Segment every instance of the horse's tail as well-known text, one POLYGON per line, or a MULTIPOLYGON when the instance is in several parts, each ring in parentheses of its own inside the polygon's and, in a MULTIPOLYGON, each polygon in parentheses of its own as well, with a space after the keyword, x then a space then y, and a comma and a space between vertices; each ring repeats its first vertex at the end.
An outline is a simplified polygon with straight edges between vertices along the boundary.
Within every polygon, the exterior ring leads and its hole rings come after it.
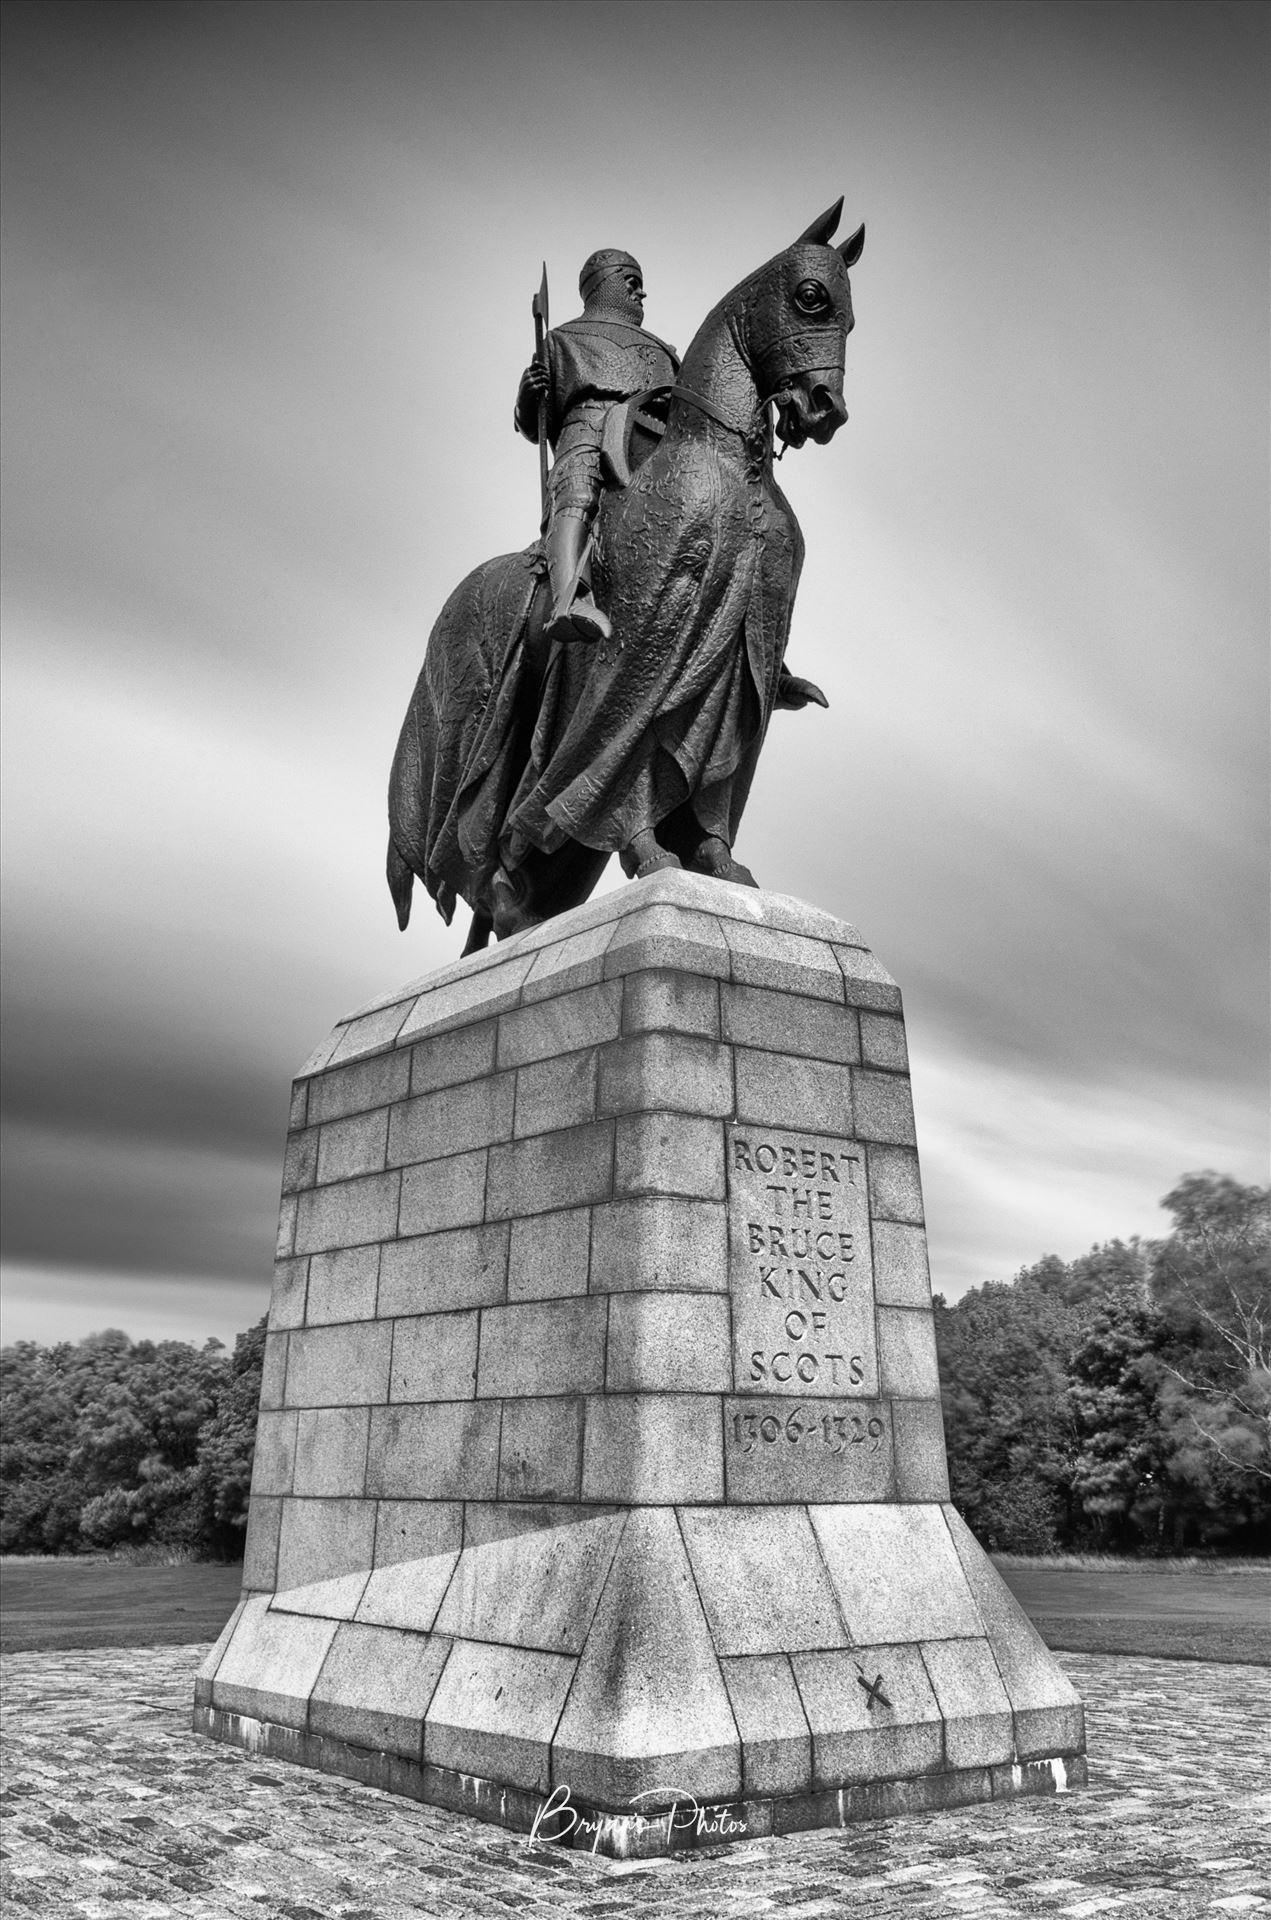
POLYGON ((414 877, 413 870, 398 848, 394 838, 390 833, 387 852, 386 871, 387 882, 393 901, 400 931, 405 931, 410 918, 414 877))

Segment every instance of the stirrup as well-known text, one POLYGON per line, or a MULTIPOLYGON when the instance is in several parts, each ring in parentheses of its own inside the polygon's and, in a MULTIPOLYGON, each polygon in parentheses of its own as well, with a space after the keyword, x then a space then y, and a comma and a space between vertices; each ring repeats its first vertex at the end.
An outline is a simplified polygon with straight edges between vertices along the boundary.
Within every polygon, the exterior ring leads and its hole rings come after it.
POLYGON ((592 643, 612 638, 612 627, 607 617, 592 601, 579 597, 568 608, 555 611, 543 630, 548 641, 556 640, 592 643))

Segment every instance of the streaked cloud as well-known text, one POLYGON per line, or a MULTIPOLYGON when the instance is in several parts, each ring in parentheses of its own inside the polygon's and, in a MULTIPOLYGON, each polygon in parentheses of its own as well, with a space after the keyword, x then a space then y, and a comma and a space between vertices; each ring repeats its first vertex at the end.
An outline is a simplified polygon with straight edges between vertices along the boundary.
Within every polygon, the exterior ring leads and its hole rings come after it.
POLYGON ((832 712, 777 717, 740 846, 764 882, 855 919, 906 990, 937 1281, 948 1291, 1107 1235, 1159 1229, 1154 1203, 1185 1167, 1214 1163, 1256 1179, 1264 1163, 1267 530, 1266 15, 1250 6, 907 4, 289 5, 9 8, 5 70, 6 1016, 11 1246, 33 1314, 89 1311, 100 1270, 102 1316, 222 1314, 266 1282, 288 1077, 341 1011, 456 954, 460 938, 426 915, 400 940, 382 883, 383 790, 397 725, 436 609, 467 566, 534 533, 535 461, 508 426, 542 254, 562 313, 580 260, 598 243, 633 246, 647 269, 650 325, 682 346, 718 295, 841 192, 869 225, 848 359, 849 426, 780 469, 809 542, 791 658, 830 693, 832 712))

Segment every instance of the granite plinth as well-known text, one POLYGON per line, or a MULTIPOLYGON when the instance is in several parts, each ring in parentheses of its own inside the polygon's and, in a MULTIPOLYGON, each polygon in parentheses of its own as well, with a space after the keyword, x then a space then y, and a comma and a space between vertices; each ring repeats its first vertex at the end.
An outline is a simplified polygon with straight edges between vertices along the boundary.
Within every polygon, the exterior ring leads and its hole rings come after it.
POLYGON ((213 1736, 525 1827, 547 1806, 539 1835, 630 1854, 1076 1784, 1085 1776, 1081 1702, 949 1504, 919 1174, 900 993, 852 927, 797 902, 677 872, 634 884, 359 1010, 315 1052, 294 1087, 242 1607, 198 1679, 195 1725, 213 1736))

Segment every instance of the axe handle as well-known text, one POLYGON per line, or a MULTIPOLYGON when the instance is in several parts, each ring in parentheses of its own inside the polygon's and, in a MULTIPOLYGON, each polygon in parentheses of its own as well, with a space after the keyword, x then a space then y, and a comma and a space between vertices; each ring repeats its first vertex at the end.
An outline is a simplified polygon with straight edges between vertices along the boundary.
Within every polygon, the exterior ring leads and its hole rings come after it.
MULTIPOLYGON (((538 403, 538 446, 542 519, 546 521, 548 500, 547 491, 549 464, 549 455, 547 435, 547 393, 543 392, 538 403)), ((536 298, 534 306, 535 340, 535 359, 546 367, 544 317, 536 298)))

